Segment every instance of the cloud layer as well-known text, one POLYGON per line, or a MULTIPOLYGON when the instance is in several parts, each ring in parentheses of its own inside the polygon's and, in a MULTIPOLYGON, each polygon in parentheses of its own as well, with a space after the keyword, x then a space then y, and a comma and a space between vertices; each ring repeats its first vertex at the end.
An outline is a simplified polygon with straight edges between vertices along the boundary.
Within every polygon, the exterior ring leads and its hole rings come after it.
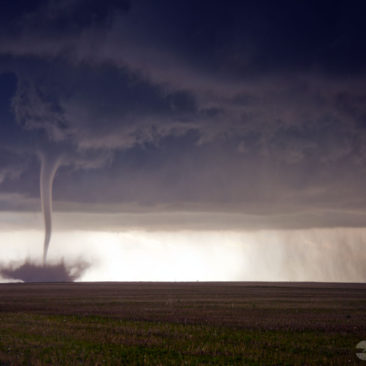
POLYGON ((163 217, 172 212, 189 213, 204 212, 208 216, 240 215, 246 228, 260 217, 260 226, 291 228, 322 226, 363 226, 365 212, 366 106, 366 55, 363 37, 365 30, 361 2, 330 2, 301 4, 285 1, 280 4, 269 2, 222 3, 149 1, 95 1, 69 0, 62 3, 44 0, 28 3, 18 0, 18 7, 2 4, 4 21, 0 34, 0 109, 1 129, 0 188, 4 197, 21 197, 25 199, 1 199, 0 210, 34 210, 30 203, 38 197, 39 152, 62 157, 62 164, 55 179, 54 195, 56 209, 69 211, 125 213, 133 208, 138 213, 152 212, 163 217))

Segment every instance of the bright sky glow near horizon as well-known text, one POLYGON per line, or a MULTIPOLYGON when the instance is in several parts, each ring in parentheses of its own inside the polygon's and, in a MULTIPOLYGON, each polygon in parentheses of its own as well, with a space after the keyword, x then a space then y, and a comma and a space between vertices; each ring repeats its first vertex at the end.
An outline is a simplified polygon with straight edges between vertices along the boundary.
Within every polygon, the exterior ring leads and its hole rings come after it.
MULTIPOLYGON (((55 230, 49 257, 49 264, 57 263, 61 260, 71 265, 82 260, 90 264, 78 281, 273 281, 318 281, 363 282, 366 274, 364 264, 366 254, 361 255, 366 237, 366 229, 337 228, 333 229, 271 230, 243 231, 224 230, 218 231, 197 230, 167 231, 145 230, 101 231, 55 230)), ((44 232, 42 228, 35 229, 0 231, 0 242, 12 244, 0 248, 1 265, 5 262, 15 265, 26 260, 39 264, 42 257, 42 241, 44 232)))
POLYGON ((365 2, 360 0, 282 1, 100 0, 13 0, 0 3, 0 281, 22 279, 102 281, 232 281, 236 280, 331 281, 366 281, 365 261, 366 257, 366 43, 365 2), (57 277, 57 263, 63 260, 66 269, 74 264, 81 271, 57 277))

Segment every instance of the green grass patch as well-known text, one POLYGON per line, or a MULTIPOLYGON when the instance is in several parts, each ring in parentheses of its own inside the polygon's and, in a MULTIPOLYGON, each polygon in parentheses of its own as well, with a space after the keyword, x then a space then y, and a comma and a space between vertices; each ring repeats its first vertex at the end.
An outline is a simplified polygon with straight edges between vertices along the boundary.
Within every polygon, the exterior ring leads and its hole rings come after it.
POLYGON ((357 335, 317 331, 300 331, 241 329, 225 326, 218 326, 203 324, 192 324, 188 325, 176 323, 145 321, 131 321, 103 316, 43 315, 24 313, 1 313, 0 318, 1 325, 0 346, 0 364, 23 365, 111 365, 121 364, 142 365, 225 365, 235 364, 246 365, 357 365, 361 363, 355 356, 355 346, 360 339, 357 335))

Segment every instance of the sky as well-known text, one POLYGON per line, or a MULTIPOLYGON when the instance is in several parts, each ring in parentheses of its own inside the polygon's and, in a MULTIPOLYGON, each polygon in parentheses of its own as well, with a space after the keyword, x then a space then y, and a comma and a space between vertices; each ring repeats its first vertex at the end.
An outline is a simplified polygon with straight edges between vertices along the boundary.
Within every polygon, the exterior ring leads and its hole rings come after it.
POLYGON ((107 0, 15 0, 0 2, 0 281, 23 279, 18 271, 42 271, 45 280, 55 278, 47 271, 67 269, 71 280, 92 281, 271 281, 366 281, 366 237, 366 30, 364 1, 281 1, 107 0), (45 226, 51 237, 45 244, 45 226))

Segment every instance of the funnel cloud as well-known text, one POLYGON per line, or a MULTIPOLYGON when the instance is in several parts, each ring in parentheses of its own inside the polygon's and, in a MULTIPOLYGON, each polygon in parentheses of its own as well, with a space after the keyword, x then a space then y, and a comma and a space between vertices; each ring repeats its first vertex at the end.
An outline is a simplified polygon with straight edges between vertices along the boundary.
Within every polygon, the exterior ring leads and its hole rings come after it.
POLYGON ((60 164, 61 160, 61 156, 53 157, 49 157, 44 154, 41 154, 40 186, 40 191, 41 203, 44 221, 45 232, 43 254, 43 264, 46 264, 47 255, 52 233, 52 197, 53 183, 56 172, 60 164))

